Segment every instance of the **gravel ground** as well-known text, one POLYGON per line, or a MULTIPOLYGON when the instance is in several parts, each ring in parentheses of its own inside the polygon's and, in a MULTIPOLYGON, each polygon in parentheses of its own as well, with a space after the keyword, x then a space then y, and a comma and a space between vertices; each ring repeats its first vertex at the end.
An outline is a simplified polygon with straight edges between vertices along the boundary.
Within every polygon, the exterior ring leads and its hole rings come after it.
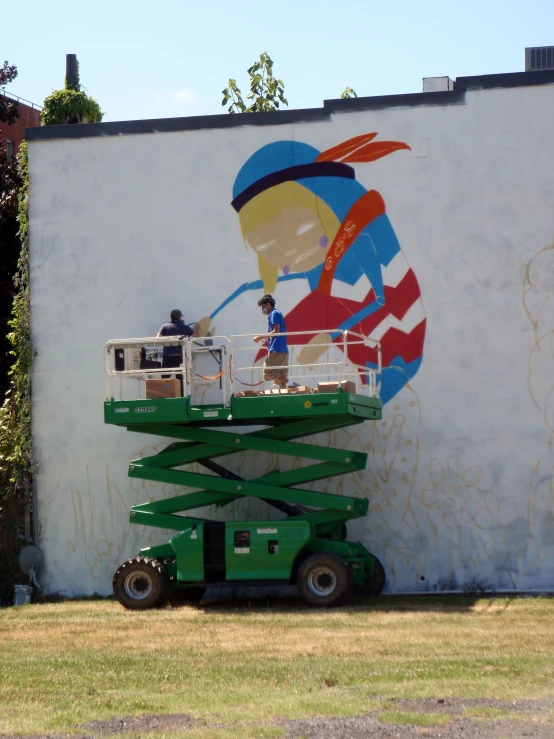
POLYGON ((82 726, 90 732, 90 737, 99 738, 134 732, 154 732, 158 733, 164 730, 187 729, 204 726, 204 722, 197 720, 187 714, 169 714, 167 715, 147 715, 135 717, 116 717, 106 720, 93 721, 82 726))
POLYGON ((327 739, 355 739, 379 737, 385 739, 409 739, 413 737, 425 737, 429 739, 518 739, 525 737, 534 737, 538 739, 554 739, 554 695, 539 699, 522 699, 510 701, 491 699, 436 698, 422 699, 391 699, 387 711, 440 715, 453 718, 449 723, 432 726, 384 723, 378 720, 376 713, 352 718, 317 718, 305 720, 278 722, 288 730, 286 735, 291 739, 323 737, 327 739), (493 709, 513 714, 512 718, 508 715, 499 719, 467 718, 467 712, 473 710, 493 709))
POLYGON ((456 720, 448 724, 435 727, 425 727, 409 725, 385 724, 370 716, 346 719, 324 718, 290 722, 287 737, 291 739, 311 739, 315 738, 336 739, 411 739, 415 738, 438 739, 519 739, 525 737, 533 737, 537 739, 554 739, 554 725, 539 724, 510 720, 477 722, 465 719, 456 720))
MULTIPOLYGON (((287 739, 374 739, 411 739, 416 737, 430 739, 520 739, 525 738, 554 739, 554 695, 545 698, 512 700, 447 698, 419 699, 391 699, 384 710, 352 718, 324 717, 296 720, 279 720, 267 725, 279 726, 285 729, 287 739), (452 719, 448 723, 432 726, 425 726, 409 724, 384 723, 384 712, 403 712, 422 715, 433 714, 452 719), (497 718, 486 718, 486 711, 501 711, 507 715, 497 718), (483 712, 482 716, 469 717, 467 712, 483 712)), ((184 730, 195 728, 227 728, 222 724, 209 723, 186 714, 169 714, 165 715, 146 715, 134 717, 117 717, 107 720, 90 722, 82 726, 83 734, 15 735, 0 735, 0 739, 70 739, 101 739, 134 732, 152 732, 154 737, 164 730, 184 730)))
POLYGON ((153 737, 165 730, 200 728, 209 725, 186 714, 168 714, 166 715, 147 715, 131 717, 114 717, 110 719, 89 722, 80 727, 87 732, 80 734, 70 734, 11 735, 0 734, 0 739, 98 739, 135 732, 153 732, 153 737))

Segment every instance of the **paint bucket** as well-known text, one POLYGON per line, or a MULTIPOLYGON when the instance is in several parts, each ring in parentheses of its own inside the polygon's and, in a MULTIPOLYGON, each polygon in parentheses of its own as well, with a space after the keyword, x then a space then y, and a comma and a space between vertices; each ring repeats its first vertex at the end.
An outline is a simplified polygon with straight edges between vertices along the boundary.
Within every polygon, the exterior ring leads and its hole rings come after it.
POLYGON ((33 590, 32 586, 24 585, 15 585, 14 592, 14 606, 20 606, 25 605, 30 603, 33 590))

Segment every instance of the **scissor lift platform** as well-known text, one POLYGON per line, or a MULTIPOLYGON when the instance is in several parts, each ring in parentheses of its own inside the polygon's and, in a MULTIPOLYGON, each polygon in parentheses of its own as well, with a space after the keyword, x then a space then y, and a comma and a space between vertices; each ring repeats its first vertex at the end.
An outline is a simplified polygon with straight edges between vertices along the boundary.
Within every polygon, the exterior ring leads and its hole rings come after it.
POLYGON ((309 418, 328 416, 335 418, 342 415, 351 417, 351 422, 367 420, 378 420, 381 416, 381 403, 379 399, 340 390, 334 393, 307 394, 299 393, 287 393, 248 397, 231 397, 230 407, 215 404, 201 405, 192 405, 188 397, 149 400, 119 401, 111 399, 105 402, 105 423, 131 428, 137 425, 167 423, 189 424, 206 427, 216 426, 263 424, 273 424, 278 419, 309 418))
MULTIPOLYGON (((194 394, 194 341, 182 339, 183 363, 175 372, 182 377, 183 397, 118 399, 109 394, 104 406, 105 422, 133 431, 177 440, 157 454, 130 461, 129 476, 174 485, 182 490, 175 497, 134 505, 130 514, 130 522, 177 531, 167 544, 147 548, 120 566, 114 577, 114 593, 125 607, 135 609, 149 608, 163 601, 168 594, 179 592, 185 599, 196 600, 212 585, 297 585, 300 595, 312 606, 328 606, 341 604, 356 586, 375 596, 384 588, 384 566, 360 543, 347 540, 346 521, 367 515, 368 499, 364 496, 347 496, 325 493, 297 486, 365 469, 368 455, 359 451, 305 443, 307 437, 381 418, 381 406, 374 374, 367 383, 354 383, 360 392, 345 391, 354 384, 338 373, 335 392, 274 391, 245 394, 234 392, 236 376, 233 366, 232 340, 225 338, 231 348, 225 370, 213 377, 201 376, 203 380, 216 382, 226 373, 227 387, 221 386, 222 403, 197 403, 194 394), (287 470, 273 469, 247 480, 213 460, 247 451, 313 461, 309 464, 291 464, 287 470), (257 498, 273 507, 276 518, 260 521, 219 521, 203 517, 199 509, 225 506, 242 497, 257 498)), ((108 362, 111 348, 124 342, 110 342, 106 347, 108 376, 113 380, 118 374, 108 362)), ((141 381, 141 369, 126 370, 127 378, 141 381)), ((153 340, 126 340, 133 345, 153 340)), ((345 338, 344 363, 349 358, 345 338)), ((356 372, 368 372, 367 368, 354 368, 356 372)))

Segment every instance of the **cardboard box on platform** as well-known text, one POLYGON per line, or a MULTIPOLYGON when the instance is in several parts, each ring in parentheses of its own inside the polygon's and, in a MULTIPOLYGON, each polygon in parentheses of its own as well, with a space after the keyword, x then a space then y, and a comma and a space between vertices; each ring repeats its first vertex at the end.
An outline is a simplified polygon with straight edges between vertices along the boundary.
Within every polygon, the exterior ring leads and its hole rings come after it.
POLYGON ((338 392, 339 387, 345 392, 352 393, 356 393, 356 387, 354 382, 350 381, 342 381, 341 383, 337 382, 322 382, 318 383, 318 391, 321 393, 334 393, 338 392))
POLYGON ((338 392, 339 382, 318 382, 318 393, 333 393, 338 392))
POLYGON ((310 387, 303 385, 299 385, 289 388, 285 390, 290 394, 298 394, 296 393, 305 394, 309 394, 312 392, 310 387))
POLYGON ((154 379, 146 380, 146 399, 172 398, 181 397, 181 385, 178 379, 173 378, 171 379, 154 379))
POLYGON ((342 381, 341 384, 341 388, 344 392, 351 393, 356 393, 356 386, 355 382, 348 380, 346 381, 342 381))

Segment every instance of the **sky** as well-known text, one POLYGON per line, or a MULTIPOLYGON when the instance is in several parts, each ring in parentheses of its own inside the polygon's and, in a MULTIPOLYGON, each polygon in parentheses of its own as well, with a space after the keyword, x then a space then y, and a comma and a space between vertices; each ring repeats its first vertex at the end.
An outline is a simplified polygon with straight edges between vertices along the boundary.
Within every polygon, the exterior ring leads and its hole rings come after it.
POLYGON ((95 0, 94 4, 75 0, 30 0, 8 3, 2 12, 2 36, 0 58, 18 66, 19 76, 6 90, 40 105, 49 93, 64 86, 66 53, 77 53, 82 86, 100 103, 106 121, 189 116, 224 113, 221 91, 233 76, 245 95, 248 90, 246 69, 266 50, 273 58, 275 75, 283 80, 290 108, 320 107, 325 99, 338 98, 347 85, 363 96, 421 92, 423 77, 442 76, 452 77, 524 71, 524 47, 554 45, 554 0, 427 0, 380 0, 277 0, 273 2, 162 0, 157 3, 143 0, 95 0))

